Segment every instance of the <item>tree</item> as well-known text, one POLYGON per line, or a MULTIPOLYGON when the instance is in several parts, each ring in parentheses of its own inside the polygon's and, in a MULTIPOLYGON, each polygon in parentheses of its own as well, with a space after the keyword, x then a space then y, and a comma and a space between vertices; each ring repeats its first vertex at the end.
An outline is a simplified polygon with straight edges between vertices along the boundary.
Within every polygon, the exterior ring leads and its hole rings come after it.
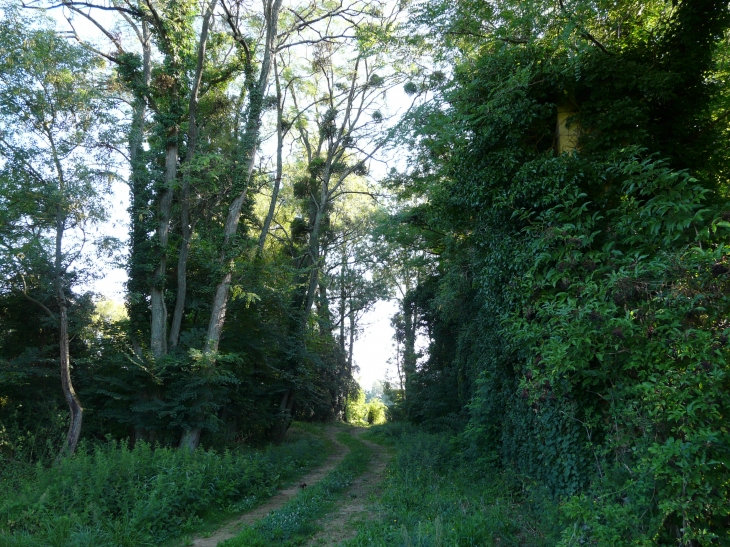
POLYGON ((90 247, 100 249, 109 243, 97 238, 93 228, 105 219, 104 195, 114 174, 110 151, 115 143, 105 131, 113 120, 107 113, 110 106, 103 93, 100 61, 81 48, 70 44, 48 27, 47 22, 27 19, 12 8, 6 8, 2 23, 0 55, 0 156, 3 165, 0 174, 0 214, 3 218, 0 234, 0 246, 3 290, 17 293, 44 311, 57 327, 62 390, 70 411, 70 424, 62 454, 74 453, 81 431, 83 408, 72 383, 69 344, 69 301, 73 287, 91 273, 90 264, 84 261, 90 247))

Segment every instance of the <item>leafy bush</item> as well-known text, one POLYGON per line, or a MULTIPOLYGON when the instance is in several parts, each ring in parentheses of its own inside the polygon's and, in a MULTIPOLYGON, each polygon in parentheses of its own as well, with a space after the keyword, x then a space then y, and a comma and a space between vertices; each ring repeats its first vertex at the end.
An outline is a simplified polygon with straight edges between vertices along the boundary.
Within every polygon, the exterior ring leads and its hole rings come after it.
POLYGON ((355 396, 350 396, 347 401, 347 419, 350 424, 364 426, 382 424, 386 422, 386 412, 387 408, 383 401, 375 398, 366 403, 366 393, 359 388, 355 396))
MULTIPOLYGON (((565 508, 578 530, 566 530, 566 544, 578 537, 604 544, 625 540, 641 546, 672 542, 674 538, 705 544, 726 541, 729 491, 726 463, 730 454, 725 415, 730 405, 728 349, 730 302, 730 253, 724 243, 729 225, 719 214, 713 218, 705 203, 706 190, 686 172, 674 170, 657 158, 621 157, 605 171, 614 184, 622 184, 622 201, 600 215, 581 192, 565 193, 564 202, 537 215, 526 230, 534 243, 525 250, 534 264, 523 279, 524 306, 535 311, 516 313, 510 324, 510 335, 531 352, 520 387, 538 417, 563 400, 579 401, 579 407, 565 408, 565 415, 585 429, 596 476, 589 491, 572 497, 565 508)), ((571 451, 561 451, 562 462, 571 451)))

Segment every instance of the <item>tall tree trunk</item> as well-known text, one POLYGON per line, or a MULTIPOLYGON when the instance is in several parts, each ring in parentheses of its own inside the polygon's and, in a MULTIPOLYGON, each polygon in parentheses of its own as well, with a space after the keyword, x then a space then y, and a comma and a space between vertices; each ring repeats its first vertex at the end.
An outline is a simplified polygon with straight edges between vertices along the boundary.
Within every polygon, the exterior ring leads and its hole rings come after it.
POLYGON ((344 406, 345 410, 345 416, 344 420, 349 423, 349 415, 347 411, 347 404, 350 394, 350 386, 353 379, 352 369, 353 371, 353 355, 355 332, 354 312, 352 300, 350 298, 349 307, 349 311, 347 315, 349 325, 349 345, 346 356, 346 377, 345 402, 344 406))
POLYGON ((292 413, 295 400, 295 393, 293 389, 289 389, 283 393, 280 401, 279 416, 279 422, 275 425, 271 435, 272 441, 277 444, 282 441, 292 422, 292 413))
POLYGON ((151 299, 151 326, 150 345, 153 356, 157 358, 167 355, 167 310, 165 300, 165 284, 167 249, 169 236, 169 228, 175 179, 177 172, 178 150, 178 129, 176 125, 169 130, 165 158, 165 165, 164 184, 158 195, 158 211, 157 242, 159 255, 158 264, 154 274, 150 293, 151 299))
POLYGON ((346 314, 346 300, 347 296, 346 291, 346 281, 347 259, 346 248, 343 243, 343 247, 341 261, 340 284, 339 322, 340 331, 339 336, 339 343, 341 352, 344 358, 346 358, 345 324, 346 314))
POLYGON ((243 204, 246 198, 249 180, 252 174, 260 131, 263 100, 275 46, 279 12, 282 0, 270 0, 265 7, 266 31, 266 41, 260 75, 256 87, 251 93, 245 132, 242 138, 242 155, 245 167, 245 187, 230 205, 224 228, 224 239, 221 260, 225 272, 215 291, 204 349, 205 354, 213 358, 218 349, 220 338, 225 320, 230 284, 232 276, 231 269, 232 265, 227 257, 228 247, 237 230, 243 204))
POLYGON ((329 196, 329 190, 328 185, 329 181, 330 159, 328 158, 323 175, 322 187, 319 201, 316 205, 316 211, 309 238, 308 249, 307 254, 310 267, 309 278, 304 304, 303 317, 305 321, 311 309, 314 299, 319 280, 320 256, 320 237, 323 221, 326 213, 327 203, 329 196))
POLYGON ((416 329, 417 318, 416 317, 415 306, 407 296, 403 303, 404 325, 404 346, 403 359, 404 393, 404 398, 406 398, 411 386, 415 375, 416 369, 417 356, 415 351, 416 329))
POLYGON ((268 212, 264 220, 261 233, 258 240, 257 253, 259 257, 262 254, 273 217, 275 213, 282 178, 283 168, 283 141, 284 137, 282 93, 276 60, 276 56, 272 58, 277 98, 277 141, 276 164, 276 171, 272 193, 268 212))
MULTIPOLYGON (((65 443, 59 456, 73 454, 78 443, 81 431, 83 411, 80 401, 74 389, 70 373, 70 358, 67 302, 64 285, 63 248, 63 242, 66 220, 63 204, 59 203, 56 209, 56 230, 54 263, 56 299, 59 310, 59 346, 60 368, 62 390, 70 411, 70 422, 65 443)), ((62 168, 54 146, 53 152, 59 179, 59 191, 60 199, 64 200, 65 184, 62 168)))
POLYGON ((353 306, 352 300, 350 300, 349 317, 349 349, 347 357, 347 367, 348 375, 350 380, 352 379, 353 361, 355 333, 355 322, 353 306))
POLYGON ((79 440, 82 426, 83 409, 73 386, 70 373, 70 359, 68 325, 67 306, 64 292, 62 288, 59 288, 58 293, 60 333, 59 345, 60 355, 61 379, 62 388, 70 413, 70 422, 64 447, 61 454, 69 455, 74 452, 79 440))
POLYGON ((186 270, 192 229, 190 222, 189 213, 191 164, 194 157, 197 141, 198 130, 197 121, 197 102, 204 64, 209 26, 217 0, 212 0, 204 14, 198 48, 196 69, 189 101, 188 139, 181 193, 181 240, 178 258, 176 299, 169 334, 169 346, 174 348, 178 345, 186 298, 187 274, 186 270))
MULTIPOLYGON (((216 288, 211 308, 211 314, 203 351, 209 366, 213 366, 218 348, 226 315, 230 284, 232 277, 232 263, 228 257, 230 243, 237 231, 242 207, 245 201, 250 180, 253 170, 260 130, 263 101, 274 51, 278 25, 278 17, 282 0, 268 0, 265 6, 266 40, 259 78, 255 89, 251 92, 245 131, 243 136, 240 156, 244 161, 240 163, 245 166, 243 173, 244 187, 240 194, 233 200, 229 208, 224 228, 224 238, 220 258, 224 273, 216 288)), ((181 447, 185 442, 187 448, 194 449, 199 441, 200 435, 200 427, 185 432, 181 440, 181 447)))
POLYGON ((404 392, 404 381, 403 372, 401 364, 401 356, 400 341, 396 339, 396 371, 399 383, 399 388, 401 392, 404 392))
POLYGON ((320 279, 318 290, 317 309, 318 323, 321 334, 329 334, 331 337, 332 331, 332 324, 330 315, 329 304, 327 293, 327 288, 324 282, 320 279))

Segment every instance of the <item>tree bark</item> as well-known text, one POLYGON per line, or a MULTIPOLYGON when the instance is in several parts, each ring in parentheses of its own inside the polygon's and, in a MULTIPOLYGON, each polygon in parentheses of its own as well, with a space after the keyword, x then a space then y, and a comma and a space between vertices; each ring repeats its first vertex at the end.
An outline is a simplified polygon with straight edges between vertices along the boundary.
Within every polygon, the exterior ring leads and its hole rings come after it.
POLYGON ((347 358, 348 368, 348 374, 351 380, 352 378, 353 356, 354 343, 355 335, 355 322, 353 306, 352 301, 350 301, 349 318, 349 349, 347 358))
POLYGON ((76 393, 71 379, 70 370, 70 360, 68 326, 67 306, 63 289, 59 289, 58 294, 59 308, 60 337, 59 341, 61 376, 62 389, 70 412, 70 422, 64 447, 61 454, 66 455, 73 454, 79 441, 82 425, 83 409, 76 393))
POLYGON ((411 386, 415 375, 416 369, 417 356, 415 350, 416 328, 417 319, 414 305, 407 296, 403 303, 404 329, 403 373, 405 386, 404 393, 404 398, 406 398, 411 386))
POLYGON ((309 280, 305 300, 303 317, 305 321, 312 307, 319 278, 320 258, 320 234, 329 196, 329 184, 331 161, 329 156, 324 169, 322 185, 319 202, 316 205, 316 212, 309 237, 308 250, 309 264, 311 269, 309 273, 309 280))
MULTIPOLYGON (((70 357, 67 301, 64 286, 63 245, 63 238, 66 226, 66 216, 62 202, 56 205, 56 231, 54 265, 56 297, 59 310, 59 346, 60 368, 62 390, 70 411, 70 421, 65 444, 59 456, 73 454, 79 441, 82 425, 83 409, 73 386, 70 373, 70 357)), ((59 194, 60 200, 64 200, 65 188, 65 181, 63 171, 52 139, 51 143, 59 184, 59 194)))
MULTIPOLYGON (((147 227, 143 217, 148 204, 148 181, 146 175, 146 167, 143 160, 143 149, 146 106, 144 97, 136 96, 134 101, 129 141, 130 163, 130 256, 128 270, 127 293, 134 296, 128 299, 127 305, 129 313, 131 337, 136 355, 141 356, 142 352, 138 332, 145 332, 149 320, 147 314, 147 304, 143 295, 149 291, 149 275, 145 273, 145 247, 148 243, 147 227)), ((151 78, 151 48, 149 26, 143 21, 140 38, 143 55, 143 81, 145 87, 149 86, 151 78)))
POLYGON ((278 444, 282 441, 292 422, 292 413, 295 400, 294 395, 296 394, 292 388, 283 393, 280 401, 279 416, 279 421, 274 428, 272 435, 272 441, 278 444))
POLYGON ((185 430, 180 440, 179 447, 181 449, 186 449, 190 451, 194 451, 199 445, 201 432, 202 431, 198 428, 191 430, 185 430))
POLYGON ((344 243, 341 260, 340 285, 339 321, 340 332, 339 335, 339 343, 342 355, 346 358, 345 324, 346 314, 346 300, 347 296, 346 291, 346 280, 347 260, 347 256, 344 243))
MULTIPOLYGON (((242 140, 242 153, 238 155, 244 160, 244 186, 241 192, 230 204, 224 228, 224 238, 219 261, 223 267, 224 273, 215 290, 203 353, 208 361, 208 366, 214 366, 215 358, 219 345, 226 314, 229 295, 229 289, 232 277, 232 264, 228 256, 230 244, 237 231, 242 207, 245 201, 250 180, 253 170, 260 130, 264 96, 275 47, 279 12, 282 0, 268 0, 265 6, 266 40, 259 79, 255 88, 251 93, 245 131, 242 140)), ((194 443, 187 443, 189 448, 198 442, 200 437, 200 427, 184 434, 181 445, 186 438, 197 439, 194 443)))

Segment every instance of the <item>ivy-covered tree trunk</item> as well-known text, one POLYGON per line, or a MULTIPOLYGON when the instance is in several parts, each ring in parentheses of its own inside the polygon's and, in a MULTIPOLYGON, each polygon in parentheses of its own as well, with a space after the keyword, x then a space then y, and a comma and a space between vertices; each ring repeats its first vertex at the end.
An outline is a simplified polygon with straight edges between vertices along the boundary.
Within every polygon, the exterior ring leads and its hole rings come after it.
POLYGON ((198 97, 203 71, 210 23, 217 0, 211 0, 203 18, 198 46, 197 59, 194 78, 190 95, 188 111, 188 139, 180 200, 181 218, 181 241, 178 255, 176 300, 170 327, 169 338, 169 347, 177 347, 185 306, 187 287, 187 264, 189 253, 192 230, 190 223, 190 192, 191 164, 195 154, 197 144, 198 130, 197 109, 198 97))
POLYGON ((346 287, 347 257, 345 250, 345 246, 343 244, 340 266, 340 284, 339 307, 339 344, 342 355, 346 355, 345 323, 346 319, 346 314, 347 294, 346 287))
POLYGON ((403 303, 403 322, 404 326, 403 355, 402 363, 404 382, 404 396, 405 398, 412 389, 412 384, 415 378, 416 371, 417 355, 415 349, 417 321, 415 306, 411 298, 407 295, 403 303))
POLYGON ((165 153, 165 161, 164 184, 158 192, 158 198, 156 243, 158 255, 158 262, 153 276, 150 294, 151 322, 150 348, 154 357, 159 358, 167 354, 168 349, 167 344, 167 323, 168 315, 165 301, 167 252, 174 187, 177 174, 178 150, 178 127, 169 128, 165 153))
MULTIPOLYGON (((250 95, 245 130, 241 140, 240 151, 238 155, 241 168, 237 170, 239 181, 243 183, 243 188, 237 197, 230 203, 224 227, 223 240, 220 256, 220 263, 223 274, 216 286, 211 306, 211 312, 203 350, 203 354, 209 367, 215 366, 215 361, 226 316, 233 266, 229 253, 237 232, 242 208, 246 199, 249 183, 252 174, 259 139, 264 98, 276 42, 279 12, 282 0, 268 0, 265 5, 264 15, 266 26, 266 33, 263 57, 258 80, 250 95)), ((194 450, 199 442, 201 431, 199 426, 184 431, 180 439, 180 447, 194 450)))
POLYGON ((224 228, 224 236, 220 260, 224 273, 216 288, 211 308, 211 313, 203 352, 210 359, 214 359, 217 352, 224 323, 229 296, 229 290, 232 277, 230 259, 227 255, 230 251, 230 246, 238 228, 242 208, 246 198, 250 178, 253 170, 260 130, 264 96, 267 84, 274 51, 278 25, 278 18, 282 0, 268 0, 265 7, 266 39, 263 58, 258 81, 251 94, 240 156, 243 167, 239 172, 243 174, 244 189, 230 204, 224 228))
POLYGON ((280 79, 275 54, 272 60, 276 90, 277 102, 277 118, 276 129, 277 137, 276 160, 276 170, 272 192, 268 211, 263 223, 262 230, 259 237, 257 253, 260 256, 263 252, 269 230, 276 210, 283 172, 283 152, 285 131, 283 117, 283 100, 280 79))
MULTIPOLYGON (((135 353, 141 357, 141 346, 137 335, 147 333, 149 326, 149 316, 145 297, 149 292, 149 277, 151 273, 148 268, 150 250, 148 233, 151 227, 146 214, 151 197, 149 175, 144 159, 145 126, 147 109, 144 97, 137 94, 134 99, 129 139, 130 181, 130 250, 127 268, 128 275, 127 288, 128 299, 127 304, 130 322, 131 337, 135 353)), ((151 78, 151 37, 148 24, 144 21, 141 27, 142 67, 141 82, 145 89, 149 87, 151 78)))
POLYGON ((348 316, 349 322, 349 341, 347 355, 347 369, 348 381, 352 379, 354 349, 355 331, 355 312, 353 308, 353 304, 352 299, 350 299, 348 316))
POLYGON ((328 205, 329 190, 330 166, 331 159, 328 158, 322 177, 322 184, 319 201, 314 206, 315 213, 311 225, 307 250, 307 258, 306 263, 309 270, 309 280, 305 297, 304 306, 304 320, 311 310, 319 280, 319 271, 321 266, 320 245, 320 239, 322 228, 328 205))

